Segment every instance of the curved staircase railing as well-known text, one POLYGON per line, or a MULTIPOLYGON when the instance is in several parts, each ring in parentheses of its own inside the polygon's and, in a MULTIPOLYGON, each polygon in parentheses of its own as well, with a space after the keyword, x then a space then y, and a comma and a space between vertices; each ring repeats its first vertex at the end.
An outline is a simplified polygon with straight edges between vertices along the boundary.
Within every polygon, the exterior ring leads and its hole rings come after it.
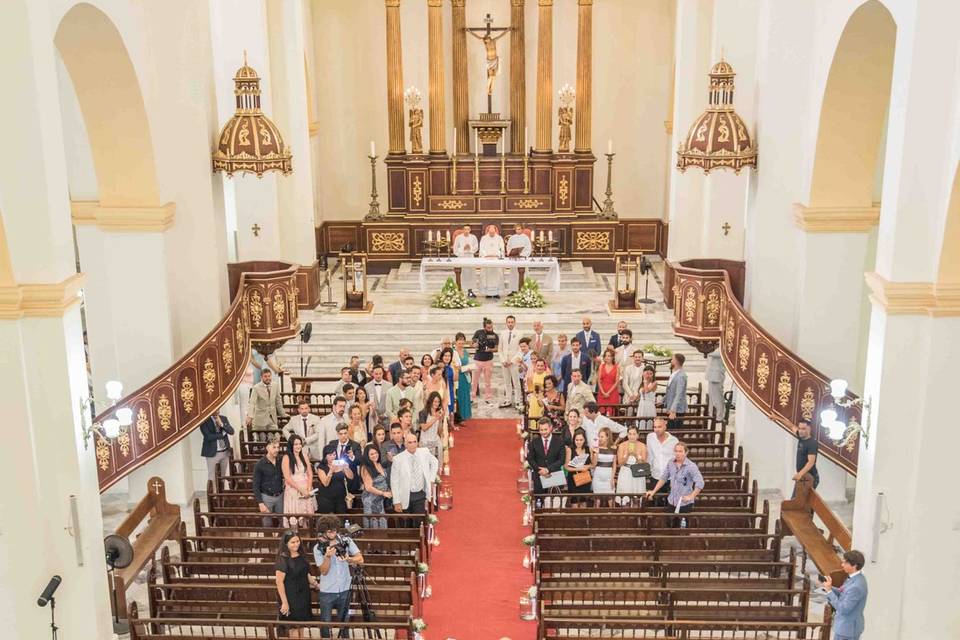
MULTIPOLYGON (((844 445, 837 445, 819 425, 819 412, 835 405, 829 390, 829 379, 792 352, 760 326, 745 310, 736 295, 726 269, 696 268, 698 261, 692 260, 668 264, 672 272, 673 331, 706 355, 719 347, 726 369, 744 395, 773 421, 794 435, 797 423, 801 418, 811 420, 821 453, 852 475, 856 475, 859 449, 859 435, 844 445)), ((847 416, 860 420, 860 408, 851 407, 844 410, 847 416)), ((854 401, 858 397, 848 392, 847 398, 854 401)))
POLYGON ((241 383, 254 343, 261 354, 268 355, 297 334, 299 327, 296 278, 298 267, 287 263, 270 263, 271 271, 246 272, 241 275, 233 300, 225 316, 209 334, 164 372, 96 417, 94 421, 101 424, 123 406, 133 411, 133 423, 115 439, 109 439, 95 431, 95 452, 99 484, 101 493, 132 471, 156 457, 185 437, 215 410, 223 404, 241 383))

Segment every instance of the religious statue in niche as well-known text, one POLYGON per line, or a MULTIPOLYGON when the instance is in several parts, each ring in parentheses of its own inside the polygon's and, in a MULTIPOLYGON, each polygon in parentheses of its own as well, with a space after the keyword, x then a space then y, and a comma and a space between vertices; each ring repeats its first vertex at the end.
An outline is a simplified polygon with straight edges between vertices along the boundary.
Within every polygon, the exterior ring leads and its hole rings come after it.
POLYGON ((421 106, 422 98, 420 91, 415 87, 411 86, 405 91, 404 98, 409 108, 408 117, 410 133, 411 154, 423 154, 422 134, 423 118, 423 110, 421 106))
POLYGON ((558 151, 562 153, 569 153, 572 134, 572 128, 574 116, 574 109, 573 104, 575 100, 575 91, 568 83, 562 87, 558 93, 561 104, 558 114, 559 136, 559 140, 558 151))
POLYGON ((467 28, 466 32, 481 41, 484 45, 486 54, 487 74, 488 113, 492 112, 492 95, 495 78, 499 73, 499 58, 496 48, 496 42, 510 31, 511 27, 497 28, 492 28, 493 19, 490 14, 486 14, 484 21, 486 27, 480 28, 467 28), (494 32, 501 32, 495 36, 494 32))

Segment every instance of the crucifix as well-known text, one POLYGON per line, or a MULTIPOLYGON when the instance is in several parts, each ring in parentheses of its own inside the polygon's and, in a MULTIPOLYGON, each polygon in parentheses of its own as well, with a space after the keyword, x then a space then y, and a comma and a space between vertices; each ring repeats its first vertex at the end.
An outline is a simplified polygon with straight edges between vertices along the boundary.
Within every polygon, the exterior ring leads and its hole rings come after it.
POLYGON ((485 45, 487 68, 487 93, 488 113, 492 113, 492 97, 494 81, 499 72, 499 58, 496 48, 496 42, 512 29, 511 27, 492 28, 493 20, 489 12, 484 19, 485 27, 466 28, 467 33, 481 41, 485 45))
POLYGON ((251 230, 256 238, 257 237, 258 237, 261 230, 261 228, 256 222, 253 226, 252 224, 251 230))
POLYGON ((725 236, 727 236, 732 227, 731 226, 728 222, 724 222, 724 223, 721 228, 722 228, 724 237, 725 236))
POLYGON ((158 481, 155 480, 152 484, 152 488, 153 488, 156 495, 160 495, 161 491, 160 491, 163 485, 158 481))

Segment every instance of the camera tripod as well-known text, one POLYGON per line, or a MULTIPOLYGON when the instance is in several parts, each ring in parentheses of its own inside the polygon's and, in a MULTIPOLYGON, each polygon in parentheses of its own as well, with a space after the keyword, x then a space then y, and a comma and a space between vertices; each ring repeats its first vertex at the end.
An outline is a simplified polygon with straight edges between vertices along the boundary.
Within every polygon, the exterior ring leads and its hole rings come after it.
MULTIPOLYGON (((357 601, 361 611, 364 622, 374 622, 376 619, 376 615, 371 605, 366 572, 363 566, 351 564, 349 567, 350 571, 352 586, 355 590, 357 601)), ((367 629, 365 633, 367 638, 381 638, 380 630, 376 629, 367 629)))

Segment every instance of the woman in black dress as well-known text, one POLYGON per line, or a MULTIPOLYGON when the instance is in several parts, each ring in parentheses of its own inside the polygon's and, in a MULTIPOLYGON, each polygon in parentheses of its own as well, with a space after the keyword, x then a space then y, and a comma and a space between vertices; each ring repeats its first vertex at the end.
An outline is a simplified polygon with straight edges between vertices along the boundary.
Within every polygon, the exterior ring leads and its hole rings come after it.
POLYGON ((337 448, 336 443, 328 443, 322 450, 322 459, 317 468, 317 478, 319 482, 317 489, 317 513, 324 514, 342 514, 347 512, 346 498, 347 492, 346 481, 354 479, 354 474, 349 465, 336 458, 337 448))
MULTIPOLYGON (((280 621, 303 622, 313 620, 310 589, 318 586, 317 580, 310 574, 308 561, 301 551, 301 539, 296 531, 286 531, 282 537, 275 565, 275 575, 280 607, 280 621)), ((299 629, 290 629, 290 637, 300 638, 299 629)))
MULTIPOLYGON (((564 468, 567 472, 567 492, 588 494, 592 492, 592 481, 588 480, 578 486, 574 479, 575 474, 585 472, 591 475, 596 465, 596 455, 592 452, 587 444, 585 431, 581 428, 577 428, 573 435, 571 444, 567 446, 564 468), (575 465, 571 463, 579 458, 583 460, 582 464, 575 465)), ((578 506, 583 499, 570 499, 571 506, 578 506)))

